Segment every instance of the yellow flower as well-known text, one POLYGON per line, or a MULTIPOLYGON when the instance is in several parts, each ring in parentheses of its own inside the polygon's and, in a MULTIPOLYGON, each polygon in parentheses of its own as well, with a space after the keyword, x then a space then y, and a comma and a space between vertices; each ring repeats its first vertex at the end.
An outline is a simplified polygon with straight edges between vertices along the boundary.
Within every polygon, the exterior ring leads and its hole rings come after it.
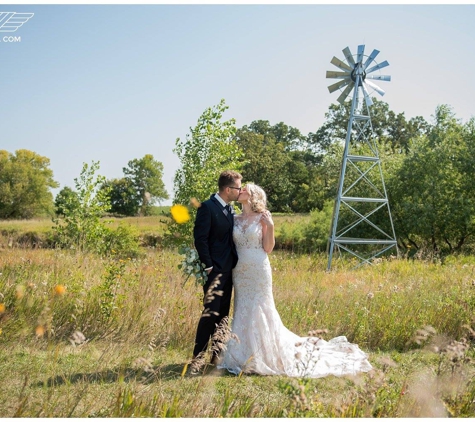
POLYGON ((190 216, 188 210, 185 206, 177 204, 178 205, 173 205, 170 210, 172 216, 175 221, 179 224, 185 223, 190 220, 190 216))
POLYGON ((6 309, 5 305, 4 303, 0 303, 0 314, 4 313, 6 309))
POLYGON ((66 288, 62 285, 56 285, 54 288, 54 290, 55 294, 59 295, 63 295, 66 291, 66 288))
POLYGON ((41 337, 43 336, 45 332, 45 328, 41 325, 38 325, 35 330, 35 333, 37 337, 41 337))

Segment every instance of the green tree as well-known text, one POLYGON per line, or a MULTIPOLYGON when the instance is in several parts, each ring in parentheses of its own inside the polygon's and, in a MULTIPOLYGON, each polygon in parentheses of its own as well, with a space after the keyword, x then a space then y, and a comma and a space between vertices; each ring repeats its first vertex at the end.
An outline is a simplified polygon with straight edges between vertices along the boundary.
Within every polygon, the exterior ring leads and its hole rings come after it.
POLYGON ((388 178, 387 184, 399 239, 403 246, 412 246, 416 248, 429 246, 434 253, 459 251, 475 232, 475 193, 473 189, 475 182, 473 170, 475 163, 473 152, 475 140, 475 123, 472 118, 467 124, 462 124, 448 105, 438 106, 434 116, 434 123, 430 128, 429 133, 413 140, 410 151, 400 164, 396 172, 388 178))
POLYGON ((70 195, 68 199, 74 201, 75 206, 71 206, 71 202, 67 202, 63 209, 64 218, 57 218, 53 220, 55 224, 54 229, 57 234, 61 246, 75 249, 79 251, 88 251, 97 252, 101 250, 101 245, 106 234, 106 228, 101 218, 109 207, 108 194, 107 189, 101 188, 105 181, 104 176, 95 174, 99 168, 99 162, 94 162, 90 166, 85 162, 79 177, 74 179, 76 190, 76 196, 70 195))
MULTIPOLYGON (((177 139, 175 145, 174 152, 178 157, 182 166, 176 171, 174 181, 174 204, 188 205, 193 197, 200 201, 208 199, 211 194, 217 192, 217 181, 221 172, 228 169, 240 171, 243 165, 243 153, 234 138, 236 130, 234 119, 222 121, 223 113, 228 109, 223 98, 218 105, 206 109, 199 118, 195 127, 190 129, 190 134, 186 134, 186 140, 177 139)), ((177 239, 191 244, 194 219, 196 214, 195 209, 191 208, 191 220, 183 224, 170 223, 168 240, 177 239)))
MULTIPOLYGON (((429 125, 421 116, 417 116, 407 121, 405 117, 404 113, 397 114, 390 110, 388 104, 373 97, 374 104, 370 107, 371 122, 374 135, 381 142, 386 142, 390 144, 393 151, 403 153, 408 152, 411 139, 427 133, 429 125)), ((351 102, 347 101, 343 105, 339 104, 331 104, 328 111, 325 115, 326 120, 322 126, 314 133, 309 134, 309 146, 316 152, 326 152, 332 143, 345 142, 351 107, 351 102)))
POLYGON ((323 206, 323 200, 318 192, 316 176, 322 157, 313 150, 308 136, 304 136, 298 129, 287 125, 282 122, 272 126, 267 120, 257 120, 237 131, 237 141, 245 153, 246 163, 243 169, 243 175, 246 180, 251 180, 262 187, 267 192, 270 210, 284 212, 306 212, 323 206))
MULTIPOLYGON (((128 162, 128 167, 124 167, 123 170, 126 180, 133 188, 135 192, 134 196, 128 199, 128 202, 135 202, 140 209, 140 214, 144 215, 148 215, 149 206, 155 203, 169 198, 162 179, 163 171, 163 164, 153 158, 152 154, 146 154, 142 159, 134 159, 128 162)), ((129 208, 124 203, 122 208, 129 208)))
POLYGON ((267 195, 269 208, 274 211, 281 211, 286 208, 290 191, 292 187, 287 168, 291 160, 288 152, 286 152, 283 144, 277 142, 272 134, 265 135, 261 133, 256 133, 245 126, 237 132, 236 140, 239 146, 243 151, 246 161, 242 169, 243 177, 245 181, 251 181, 259 185, 265 190, 267 195))
POLYGON ((79 206, 79 202, 77 193, 69 187, 66 186, 56 195, 54 205, 55 203, 55 211, 56 215, 65 215, 67 211, 71 212, 79 206))
POLYGON ((109 194, 110 209, 108 211, 112 213, 128 216, 133 216, 138 214, 141 205, 139 195, 137 195, 137 191, 130 180, 125 178, 115 179, 108 180, 103 184, 102 188, 107 190, 109 194))
POLYGON ((4 150, 0 150, 0 218, 9 219, 18 218, 16 219, 29 218, 43 214, 51 214, 53 210, 53 196, 49 189, 60 186, 57 182, 53 180, 53 172, 49 167, 50 163, 49 159, 29 150, 21 149, 12 154, 4 150))

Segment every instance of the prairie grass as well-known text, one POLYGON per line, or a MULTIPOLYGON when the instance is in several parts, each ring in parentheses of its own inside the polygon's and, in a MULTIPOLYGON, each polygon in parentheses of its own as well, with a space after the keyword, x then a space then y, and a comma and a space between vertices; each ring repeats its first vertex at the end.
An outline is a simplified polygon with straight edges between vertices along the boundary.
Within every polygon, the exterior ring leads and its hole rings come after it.
POLYGON ((202 291, 190 280, 186 284, 177 267, 181 257, 174 250, 148 249, 140 259, 101 259, 95 256, 56 250, 0 248, 0 415, 10 417, 353 417, 475 416, 474 324, 475 292, 475 259, 471 257, 447 258, 444 263, 404 260, 380 260, 374 265, 353 270, 354 261, 337 260, 333 272, 326 272, 326 255, 299 255, 278 251, 270 255, 276 305, 286 327, 303 337, 313 330, 323 330, 325 339, 344 334, 368 353, 375 370, 357 377, 306 379, 244 375, 237 377, 209 367, 199 376, 191 376, 184 369, 190 358, 196 327, 201 309, 202 291))

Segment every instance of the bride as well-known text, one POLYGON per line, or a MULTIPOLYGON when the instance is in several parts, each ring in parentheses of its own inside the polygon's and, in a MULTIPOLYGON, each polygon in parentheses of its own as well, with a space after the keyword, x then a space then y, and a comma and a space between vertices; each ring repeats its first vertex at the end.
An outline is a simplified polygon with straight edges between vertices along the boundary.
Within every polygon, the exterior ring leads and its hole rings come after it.
POLYGON ((331 375, 341 376, 370 371, 372 367, 366 356, 357 345, 349 343, 344 335, 328 341, 315 337, 300 337, 287 329, 283 324, 275 306, 272 290, 272 275, 268 255, 273 249, 275 244, 273 219, 266 207, 266 196, 261 187, 248 183, 241 191, 238 200, 242 205, 242 213, 235 216, 233 235, 239 259, 233 271, 234 297, 234 312, 231 330, 231 337, 221 355, 218 368, 224 368, 233 374, 250 373, 266 375, 285 375, 293 377, 307 377, 316 378, 331 375))

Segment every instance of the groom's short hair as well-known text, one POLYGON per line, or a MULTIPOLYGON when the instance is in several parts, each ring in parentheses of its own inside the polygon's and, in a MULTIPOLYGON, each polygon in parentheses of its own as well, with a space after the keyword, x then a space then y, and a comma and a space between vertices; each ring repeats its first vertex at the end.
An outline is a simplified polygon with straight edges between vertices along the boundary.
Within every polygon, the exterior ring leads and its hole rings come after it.
POLYGON ((234 184, 236 180, 241 180, 243 176, 239 173, 235 171, 230 170, 226 170, 221 173, 218 180, 218 186, 220 191, 221 191, 225 188, 234 184))

